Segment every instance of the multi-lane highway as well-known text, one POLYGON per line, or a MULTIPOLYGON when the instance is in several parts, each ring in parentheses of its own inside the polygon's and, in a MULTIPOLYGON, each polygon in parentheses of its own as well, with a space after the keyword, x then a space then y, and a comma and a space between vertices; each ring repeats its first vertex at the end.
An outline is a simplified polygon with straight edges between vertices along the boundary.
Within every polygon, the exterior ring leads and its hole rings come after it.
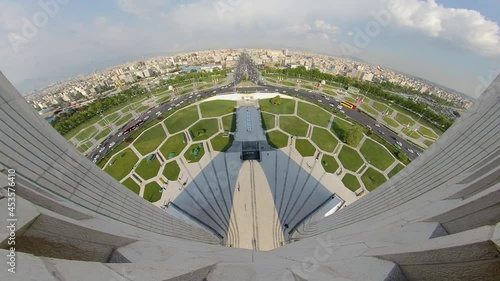
MULTIPOLYGON (((98 162, 117 145, 124 141, 128 134, 123 133, 127 128, 141 120, 146 120, 141 126, 153 121, 157 116, 180 107, 197 99, 204 99, 214 95, 218 95, 229 94, 237 92, 273 92, 291 95, 299 95, 316 104, 323 104, 332 108, 336 108, 340 104, 340 100, 335 100, 335 98, 318 92, 301 89, 292 89, 287 87, 266 85, 264 82, 260 81, 260 74, 253 63, 250 58, 244 55, 240 59, 234 71, 234 81, 227 85, 209 91, 195 92, 171 99, 171 100, 147 111, 121 128, 116 134, 107 138, 100 147, 96 148, 88 157, 92 160, 98 162), (236 88, 234 87, 245 79, 248 79, 258 86, 251 87, 236 88)), ((366 126, 370 126, 373 132, 393 144, 400 143, 403 151, 412 160, 416 158, 423 150, 408 142, 363 113, 356 110, 344 109, 345 115, 366 126)))

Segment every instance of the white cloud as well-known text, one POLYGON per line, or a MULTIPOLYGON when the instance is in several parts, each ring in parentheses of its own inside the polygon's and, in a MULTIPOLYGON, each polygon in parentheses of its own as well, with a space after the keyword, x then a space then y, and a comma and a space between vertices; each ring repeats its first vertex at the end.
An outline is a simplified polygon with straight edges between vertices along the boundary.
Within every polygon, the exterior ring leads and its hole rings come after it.
POLYGON ((442 39, 446 40, 457 46, 464 47, 481 55, 494 56, 500 55, 500 28, 497 22, 489 20, 478 11, 463 9, 446 8, 438 4, 433 0, 422 1, 414 0, 389 0, 389 6, 394 18, 398 24, 406 28, 420 31, 430 37, 442 39))
POLYGON ((114 0, 118 7, 123 11, 130 14, 139 15, 144 15, 148 13, 148 12, 155 11, 168 1, 160 0, 139 0, 141 1, 133 0, 114 0))

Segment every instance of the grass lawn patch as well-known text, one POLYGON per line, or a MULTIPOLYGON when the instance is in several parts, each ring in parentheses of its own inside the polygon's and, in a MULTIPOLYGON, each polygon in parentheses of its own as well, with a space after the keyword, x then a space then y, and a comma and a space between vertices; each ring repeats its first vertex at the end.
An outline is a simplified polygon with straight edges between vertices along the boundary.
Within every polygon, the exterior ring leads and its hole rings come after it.
POLYGON ((112 123, 117 120, 119 116, 118 112, 116 112, 104 118, 100 121, 99 120, 98 124, 103 127, 111 123, 112 123))
POLYGON ((297 139, 295 142, 295 146, 299 153, 304 157, 314 156, 316 149, 307 139, 297 139))
POLYGON ((175 161, 168 162, 165 166, 163 173, 164 176, 170 181, 177 181, 181 170, 177 162, 178 161, 173 160, 175 161))
POLYGON ((372 107, 368 105, 364 104, 362 104, 361 107, 363 110, 373 115, 377 116, 380 113, 377 111, 372 107))
POLYGON ((160 124, 144 132, 133 144, 136 149, 143 155, 148 154, 155 150, 166 137, 166 134, 163 128, 160 124))
POLYGON ((396 128, 400 125, 392 119, 393 118, 387 117, 383 117, 383 119, 386 123, 392 127, 396 128))
POLYGON ((276 114, 293 114, 295 111, 296 101, 292 99, 282 98, 281 99, 281 104, 277 105, 273 105, 271 102, 271 99, 260 99, 259 102, 260 107, 262 111, 264 111, 276 114))
POLYGON ((139 195, 140 191, 140 186, 131 178, 127 178, 126 180, 122 182, 123 185, 135 193, 139 195))
POLYGON ((349 170, 355 172, 364 164, 363 160, 356 150, 346 146, 343 146, 340 153, 339 154, 339 159, 344 167, 349 170))
POLYGON ((397 174, 398 173, 405 168, 405 166, 399 163, 400 164, 398 164, 388 173, 388 177, 391 178, 397 174))
POLYGON ((173 157, 179 156, 179 155, 182 151, 187 145, 188 144, 184 142, 184 133, 180 133, 169 137, 165 143, 164 143, 160 149, 160 151, 163 155, 166 160, 170 157, 168 156, 172 154, 173 157))
POLYGON ((88 141, 89 142, 86 142, 77 148, 77 150, 81 152, 82 153, 83 153, 89 149, 92 145, 92 142, 88 141))
POLYGON ((202 117, 206 118, 207 117, 216 117, 228 114, 235 111, 236 101, 219 100, 215 100, 215 101, 204 102, 199 105, 202 117))
POLYGON ((418 132, 412 132, 411 130, 403 129, 402 131, 405 135, 414 139, 420 139, 421 136, 420 136, 418 132))
POLYGON ((294 136, 298 136, 305 137, 307 134, 309 128, 308 124, 297 117, 295 116, 280 116, 280 128, 285 131, 294 136))
POLYGON ((90 138, 95 134, 97 133, 97 129, 93 126, 91 126, 81 131, 76 137, 76 138, 78 141, 82 141, 86 140, 90 138))
POLYGON ((199 119, 198 110, 196 106, 191 106, 177 112, 166 119, 165 122, 167 128, 170 133, 176 133, 180 131, 184 130, 194 123, 199 119))
POLYGON ((203 143, 198 143, 190 146, 186 152, 185 151, 184 156, 188 163, 198 162, 204 155, 205 151, 203 143))
POLYGON ((233 114, 226 116, 222 117, 223 129, 224 131, 235 132, 236 130, 236 118, 235 114, 233 114))
POLYGON ((95 140, 100 140, 108 136, 112 131, 110 128, 107 128, 100 132, 95 136, 95 140))
POLYGON ((355 126, 339 118, 334 118, 331 129, 334 134, 341 140, 345 139, 345 135, 347 131, 353 129, 354 127, 355 126))
POLYGON ((425 136, 426 137, 437 139, 438 137, 439 136, 432 131, 432 130, 422 126, 419 127, 418 132, 425 136))
POLYGON ((362 146, 360 150, 361 153, 370 164, 383 171, 384 171, 390 166, 394 163, 395 159, 393 157, 385 148, 374 141, 370 139, 366 139, 362 146))
POLYGON ((424 144, 428 146, 429 147, 435 142, 428 140, 424 140, 424 142, 423 140, 424 144))
POLYGON ((127 114, 121 118, 116 122, 116 126, 121 126, 128 122, 131 118, 132 120, 132 114, 130 113, 128 114, 127 114))
POLYGON ((220 134, 215 137, 211 139, 211 143, 214 150, 222 152, 224 152, 226 151, 231 147, 234 140, 234 136, 232 135, 230 135, 226 137, 223 136, 223 134, 220 134))
POLYGON ((304 119, 310 123, 320 126, 327 128, 325 127, 327 127, 332 116, 331 114, 315 105, 299 102, 298 107, 297 114, 304 119))
POLYGON ((335 158, 332 156, 324 154, 322 158, 321 163, 326 172, 334 174, 338 169, 339 167, 339 165, 335 158))
POLYGON ((149 106, 147 105, 143 105, 139 107, 136 109, 137 114, 138 113, 140 113, 147 110, 148 108, 149 110, 149 106))
POLYGON ((394 111, 393 109, 381 103, 377 102, 373 102, 372 106, 377 110, 380 112, 386 112, 386 110, 388 114, 392 114, 394 111))
POLYGON ((274 129, 275 127, 275 120, 276 116, 274 115, 262 112, 262 115, 263 127, 265 131, 267 130, 274 129))
POLYGON ((337 96, 337 94, 333 91, 324 89, 323 92, 331 96, 337 96))
POLYGON ((193 141, 198 141, 205 140, 209 138, 215 134, 219 132, 219 124, 217 119, 203 119, 205 120, 201 120, 194 125, 189 129, 189 132, 193 141))
POLYGON ((156 177, 161 166, 159 161, 156 157, 152 160, 148 162, 148 158, 144 158, 140 163, 135 170, 135 172, 145 180, 148 180, 154 177, 156 177))
POLYGON ((335 148, 338 144, 338 140, 327 130, 316 127, 313 130, 312 136, 311 140, 322 150, 328 152, 333 152, 335 148))
POLYGON ((127 149, 121 152, 114 156, 104 170, 106 172, 114 178, 119 181, 123 179, 133 168, 139 159, 131 149, 127 149))
POLYGON ((368 191, 372 191, 378 187, 382 184, 387 180, 384 175, 374 169, 370 167, 365 172, 361 177, 361 179, 363 182, 365 186, 368 191))
POLYGON ((143 198, 153 203, 158 201, 161 199, 162 193, 160 185, 156 182, 151 182, 145 186, 144 195, 143 193, 143 198))
POLYGON ((409 124, 411 126, 415 124, 415 121, 409 117, 400 113, 397 113, 395 119, 400 123, 404 125, 408 125, 409 124))
POLYGON ((361 185, 358 180, 357 177, 349 173, 346 173, 344 177, 343 176, 342 181, 347 188, 353 192, 354 192, 360 188, 361 186, 361 185))
POLYGON ((289 136, 281 132, 281 131, 276 130, 268 133, 266 135, 267 140, 270 145, 276 148, 282 148, 287 146, 288 144, 289 136))
POLYGON ((344 97, 344 100, 347 101, 351 102, 352 103, 357 104, 357 102, 355 98, 349 97, 344 97))

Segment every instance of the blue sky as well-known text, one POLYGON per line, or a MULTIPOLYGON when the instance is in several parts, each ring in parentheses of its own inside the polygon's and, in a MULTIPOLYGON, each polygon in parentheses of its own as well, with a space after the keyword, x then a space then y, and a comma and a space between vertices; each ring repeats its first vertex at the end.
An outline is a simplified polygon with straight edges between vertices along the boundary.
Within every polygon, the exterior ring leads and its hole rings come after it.
POLYGON ((482 0, 475 1, 457 0, 316 0, 311 2, 299 0, 193 0, 187 1, 165 0, 17 0, 0 0, 0 70, 22 91, 92 71, 91 60, 99 69, 132 60, 179 52, 217 48, 251 47, 262 48, 284 48, 306 50, 340 56, 351 55, 366 61, 427 79, 474 96, 500 71, 500 12, 500 1, 482 0), (35 32, 26 33, 28 24, 35 24, 35 32), (52 8, 46 11, 41 2, 52 8))

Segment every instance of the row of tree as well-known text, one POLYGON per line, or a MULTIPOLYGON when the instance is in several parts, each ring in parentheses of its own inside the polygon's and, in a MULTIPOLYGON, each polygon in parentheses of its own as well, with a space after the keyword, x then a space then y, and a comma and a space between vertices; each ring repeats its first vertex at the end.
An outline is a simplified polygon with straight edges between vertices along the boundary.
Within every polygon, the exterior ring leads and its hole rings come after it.
POLYGON ((75 109, 71 109, 58 115, 51 123, 54 128, 63 136, 73 129, 86 122, 90 119, 102 113, 111 108, 125 103, 135 96, 147 94, 145 89, 137 87, 133 87, 123 91, 116 95, 100 98, 89 104, 75 109))
POLYGON ((338 83, 346 87, 355 87, 367 94, 375 96, 387 100, 407 109, 408 110, 420 115, 425 119, 446 130, 453 124, 452 120, 435 112, 429 108, 427 103, 423 102, 416 102, 411 99, 403 97, 389 92, 391 90, 408 90, 397 88, 391 83, 380 83, 376 84, 358 80, 348 77, 337 75, 333 75, 321 72, 317 69, 307 70, 305 67, 301 66, 296 68, 289 68, 281 69, 266 67, 265 70, 266 73, 276 73, 281 75, 285 75, 289 77, 300 78, 319 81, 324 80, 330 82, 338 83))

